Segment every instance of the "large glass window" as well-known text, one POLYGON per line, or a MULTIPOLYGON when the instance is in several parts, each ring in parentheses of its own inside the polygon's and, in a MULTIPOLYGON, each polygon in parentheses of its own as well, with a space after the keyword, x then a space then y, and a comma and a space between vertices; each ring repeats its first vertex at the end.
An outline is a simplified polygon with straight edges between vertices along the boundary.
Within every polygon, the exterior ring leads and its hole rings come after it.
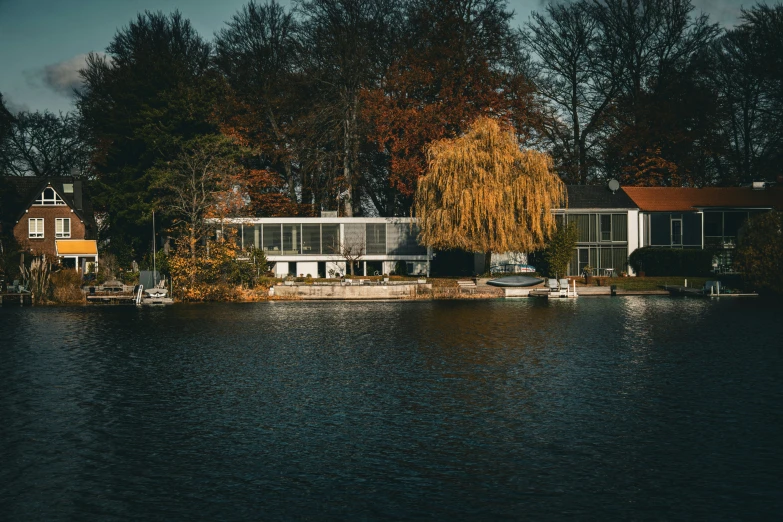
POLYGON ((388 254, 395 255, 425 255, 427 251, 426 247, 418 244, 417 239, 419 230, 417 226, 406 223, 394 223, 388 225, 387 232, 388 254))
POLYGON ((267 252, 273 255, 280 255, 282 249, 281 228, 281 224, 263 224, 263 249, 267 252))
POLYGON ((260 248, 260 240, 261 236, 260 225, 246 224, 242 226, 242 245, 243 249, 247 250, 251 248, 260 248))
POLYGON ((370 255, 386 254, 386 223, 368 223, 366 226, 366 253, 370 255))
POLYGON ((574 222, 576 223, 578 233, 577 242, 590 242, 590 214, 577 214, 575 215, 569 215, 569 223, 574 222))
POLYGON ((44 238, 44 218, 31 218, 28 220, 29 238, 44 238))
POLYGON ((283 252, 287 255, 299 254, 301 251, 301 233, 299 224, 283 224, 283 252))
POLYGON ((340 241, 339 232, 339 224, 323 224, 321 228, 322 238, 322 250, 324 254, 339 254, 340 250, 339 245, 340 241))
POLYGON ((612 229, 612 241, 627 241, 627 214, 613 214, 611 217, 612 223, 611 225, 612 229))
POLYGON ((357 254, 366 254, 365 234, 366 232, 365 225, 361 224, 352 224, 344 224, 344 233, 345 235, 342 247, 345 253, 350 253, 353 257, 357 254))
POLYGON ((704 212, 704 236, 719 237, 723 235, 723 212, 704 212))
POLYGON ((70 218, 56 218, 55 223, 55 238, 71 238, 70 218))
POLYGON ((724 213, 724 236, 729 237, 736 237, 740 228, 747 219, 747 212, 728 211, 724 213))
POLYGON ((600 240, 603 242, 607 242, 612 240, 612 216, 608 214, 602 214, 599 216, 600 220, 600 240))
POLYGON ((317 224, 302 224, 302 253, 306 255, 319 254, 321 253, 321 225, 317 224))

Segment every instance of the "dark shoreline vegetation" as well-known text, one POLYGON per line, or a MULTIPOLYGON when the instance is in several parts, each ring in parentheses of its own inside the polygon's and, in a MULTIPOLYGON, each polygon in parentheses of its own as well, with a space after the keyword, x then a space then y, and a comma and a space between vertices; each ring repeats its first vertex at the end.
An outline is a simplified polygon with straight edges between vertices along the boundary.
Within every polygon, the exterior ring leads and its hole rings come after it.
MULTIPOLYGON (((181 13, 144 12, 118 29, 103 53, 89 55, 72 113, 9 112, 0 100, 0 198, 3 194, 3 176, 75 176, 84 179, 98 217, 101 257, 109 253, 126 272, 133 261, 149 265, 152 215, 157 215, 159 236, 152 249, 172 251, 174 286, 188 289, 190 299, 214 299, 215 279, 241 278, 244 267, 217 265, 201 252, 211 233, 204 220, 229 216, 317 216, 322 211, 337 211, 343 216, 412 216, 417 191, 439 145, 465 136, 482 116, 499 121, 527 151, 546 151, 552 172, 567 184, 602 184, 614 178, 624 186, 731 186, 779 179, 783 146, 783 4, 758 4, 743 10, 739 23, 728 30, 713 23, 688 0, 581 0, 566 4, 546 4, 518 29, 506 1, 299 0, 292 10, 274 2, 250 2, 233 15, 214 36, 200 35, 181 13)), ((783 290, 773 266, 778 259, 759 248, 740 260, 751 287, 783 290)), ((7 282, 15 279, 19 258, 2 266, 7 282)), ((14 251, 11 238, 3 238, 3 257, 14 251)), ((226 245, 223 259, 236 252, 236 245, 226 245)))

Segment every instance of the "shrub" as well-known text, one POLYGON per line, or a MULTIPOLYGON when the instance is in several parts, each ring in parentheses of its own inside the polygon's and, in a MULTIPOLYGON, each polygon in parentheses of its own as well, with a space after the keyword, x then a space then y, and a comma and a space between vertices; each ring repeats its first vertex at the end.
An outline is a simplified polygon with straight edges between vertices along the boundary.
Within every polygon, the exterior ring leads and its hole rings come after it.
POLYGON ((713 251, 698 249, 673 249, 649 247, 644 247, 634 251, 629 258, 629 263, 636 273, 644 272, 646 276, 656 277, 669 276, 681 276, 702 277, 710 275, 712 268, 713 251))
POLYGON ((783 294, 783 212, 769 212, 751 218, 740 232, 738 239, 738 246, 734 261, 736 266, 743 274, 743 278, 752 288, 765 292, 783 294))
POLYGON ((55 302, 62 303, 76 303, 84 301, 84 296, 81 290, 82 279, 80 275, 76 270, 68 269, 63 269, 51 274, 50 280, 51 286, 52 298, 55 302))
POLYGON ((571 260, 578 237, 578 231, 576 222, 572 222, 566 225, 562 224, 558 226, 557 230, 550 239, 543 253, 542 258, 544 266, 540 269, 550 277, 564 277, 567 272, 568 266, 571 260))

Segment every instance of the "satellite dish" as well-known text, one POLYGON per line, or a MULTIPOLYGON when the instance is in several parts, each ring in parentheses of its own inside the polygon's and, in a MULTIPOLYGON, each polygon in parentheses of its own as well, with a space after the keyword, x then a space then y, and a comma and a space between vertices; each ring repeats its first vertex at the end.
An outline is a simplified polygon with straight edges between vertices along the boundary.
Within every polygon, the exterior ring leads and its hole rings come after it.
POLYGON ((618 181, 614 179, 610 179, 608 183, 608 187, 613 193, 617 191, 620 187, 620 185, 618 181))

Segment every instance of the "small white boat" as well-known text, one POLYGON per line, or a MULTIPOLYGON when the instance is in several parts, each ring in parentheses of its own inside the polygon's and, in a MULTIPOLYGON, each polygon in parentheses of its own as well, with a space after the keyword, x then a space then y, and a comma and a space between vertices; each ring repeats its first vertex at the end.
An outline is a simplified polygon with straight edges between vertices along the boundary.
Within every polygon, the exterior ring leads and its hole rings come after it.
POLYGON ((138 291, 136 302, 137 305, 169 305, 174 303, 173 299, 168 296, 168 291, 166 288, 156 287, 145 289, 141 286, 138 291))

